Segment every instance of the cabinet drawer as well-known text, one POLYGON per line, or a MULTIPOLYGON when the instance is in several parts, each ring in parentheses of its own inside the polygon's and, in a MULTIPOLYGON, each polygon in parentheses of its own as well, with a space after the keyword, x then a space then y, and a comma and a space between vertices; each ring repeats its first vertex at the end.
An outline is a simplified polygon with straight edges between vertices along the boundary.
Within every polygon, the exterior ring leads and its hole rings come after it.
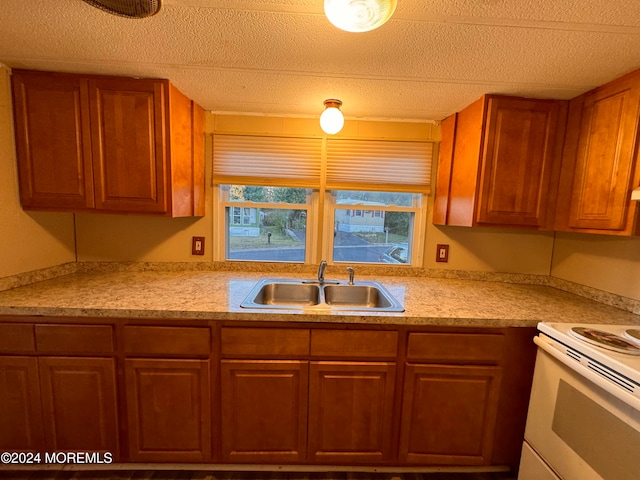
POLYGON ((33 325, 27 324, 0 324, 0 353, 22 353, 35 352, 35 342, 34 338, 33 325))
POLYGON ((178 355, 188 357, 208 357, 211 349, 210 329, 202 327, 162 327, 128 326, 124 328, 124 348, 125 354, 134 355, 178 355))
POLYGON ((407 360, 427 363, 488 364, 492 365, 500 363, 502 356, 504 341, 504 334, 475 334, 453 333, 411 333, 409 337, 407 355, 407 360))
POLYGON ((343 330, 313 330, 311 334, 311 355, 318 357, 347 358, 380 358, 395 359, 397 351, 397 331, 365 331, 343 330))
POLYGON ((305 356, 309 354, 310 331, 306 329, 255 328, 221 328, 221 352, 223 356, 266 357, 292 357, 305 356))
POLYGON ((113 330, 111 326, 105 325, 35 325, 35 332, 36 344, 38 352, 68 354, 101 354, 112 353, 114 349, 113 334, 113 330))

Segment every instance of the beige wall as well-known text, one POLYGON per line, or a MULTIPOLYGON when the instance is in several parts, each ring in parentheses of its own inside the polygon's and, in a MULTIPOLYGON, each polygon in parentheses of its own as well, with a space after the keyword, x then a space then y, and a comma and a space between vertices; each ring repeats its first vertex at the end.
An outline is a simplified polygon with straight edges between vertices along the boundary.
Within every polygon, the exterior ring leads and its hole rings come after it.
POLYGON ((10 70, 0 64, 0 277, 15 275, 75 261, 74 226, 73 214, 34 212, 24 212, 20 206, 14 142, 10 80, 10 70))
POLYGON ((616 236, 561 233, 557 233, 555 242, 551 273, 553 277, 578 283, 640 301, 640 238, 620 238, 616 236))

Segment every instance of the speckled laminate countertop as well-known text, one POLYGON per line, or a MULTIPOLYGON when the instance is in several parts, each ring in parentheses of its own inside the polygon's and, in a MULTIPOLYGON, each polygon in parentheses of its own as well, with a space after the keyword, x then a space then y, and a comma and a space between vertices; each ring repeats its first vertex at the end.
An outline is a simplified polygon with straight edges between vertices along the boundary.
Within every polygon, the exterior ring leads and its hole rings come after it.
MULTIPOLYGON (((213 271, 161 272, 126 272, 104 272, 76 273, 0 292, 0 315, 26 315, 179 319, 373 323, 456 326, 534 326, 540 321, 591 323, 640 324, 640 316, 547 286, 451 279, 402 277, 360 277, 359 280, 378 280, 405 306, 403 313, 363 312, 330 312, 314 310, 288 310, 244 309, 239 306, 254 285, 264 274, 213 271)), ((301 275, 291 275, 286 278, 309 278, 301 275)))

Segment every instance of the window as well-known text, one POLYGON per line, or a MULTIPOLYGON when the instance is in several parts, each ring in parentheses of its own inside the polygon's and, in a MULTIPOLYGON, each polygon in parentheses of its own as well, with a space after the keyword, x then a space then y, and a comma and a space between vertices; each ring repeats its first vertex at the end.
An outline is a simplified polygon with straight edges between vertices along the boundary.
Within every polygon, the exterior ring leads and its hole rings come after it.
POLYGON ((306 263, 317 263, 323 258, 334 262, 420 265, 426 215, 423 198, 429 191, 432 146, 430 142, 239 135, 217 135, 213 136, 213 159, 214 207, 218 213, 214 215, 214 231, 221 232, 220 240, 214 243, 215 260, 276 261, 306 263))
POLYGON ((308 204, 309 202, 307 189, 297 188, 243 185, 224 185, 220 187, 221 193, 221 205, 225 208, 229 222, 225 229, 225 260, 305 262, 306 256, 308 204))
POLYGON ((421 210, 422 195, 413 193, 345 190, 330 191, 328 204, 333 213, 335 235, 333 240, 332 261, 339 262, 407 264, 411 262, 411 250, 416 222, 421 210), (363 210, 353 209, 353 206, 362 206, 363 210), (349 216, 349 211, 357 213, 349 216), (352 208, 344 208, 347 204, 352 208))

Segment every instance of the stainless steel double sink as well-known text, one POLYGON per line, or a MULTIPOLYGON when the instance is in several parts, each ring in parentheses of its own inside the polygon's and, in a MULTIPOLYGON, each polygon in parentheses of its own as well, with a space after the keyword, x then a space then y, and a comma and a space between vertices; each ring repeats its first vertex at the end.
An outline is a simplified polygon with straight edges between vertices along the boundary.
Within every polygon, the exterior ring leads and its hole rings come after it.
POLYGON ((337 310, 342 311, 356 310, 390 312, 401 312, 405 309, 388 290, 378 282, 370 281, 359 281, 352 285, 334 281, 319 282, 288 279, 263 279, 256 284, 240 306, 244 308, 277 309, 321 309, 331 311, 337 310))

